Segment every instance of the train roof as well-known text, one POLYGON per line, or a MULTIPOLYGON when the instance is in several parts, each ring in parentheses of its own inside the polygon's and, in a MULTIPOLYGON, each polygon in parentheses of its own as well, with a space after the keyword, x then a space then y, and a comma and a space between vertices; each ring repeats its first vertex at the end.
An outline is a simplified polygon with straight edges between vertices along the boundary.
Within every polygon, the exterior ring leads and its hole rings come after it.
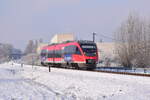
POLYGON ((96 44, 92 41, 86 40, 79 40, 77 41, 65 41, 61 43, 54 43, 47 45, 49 46, 61 44, 69 43, 76 42, 80 44, 96 44))
POLYGON ((79 40, 78 43, 81 44, 96 44, 92 41, 86 40, 79 40))
POLYGON ((45 49, 45 50, 49 48, 50 47, 56 46, 57 44, 57 48, 59 48, 63 45, 68 45, 72 44, 70 45, 74 44, 85 45, 95 45, 97 44, 92 41, 86 40, 79 40, 77 41, 67 41, 60 43, 56 43, 50 44, 41 48, 41 49, 45 49))

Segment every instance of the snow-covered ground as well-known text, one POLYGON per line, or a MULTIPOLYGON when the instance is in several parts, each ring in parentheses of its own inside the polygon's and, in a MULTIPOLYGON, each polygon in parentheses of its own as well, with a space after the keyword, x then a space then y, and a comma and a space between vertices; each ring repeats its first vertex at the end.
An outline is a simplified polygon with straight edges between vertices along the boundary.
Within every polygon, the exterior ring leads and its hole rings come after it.
POLYGON ((150 78, 148 77, 141 77, 125 75, 110 74, 104 73, 89 72, 83 71, 67 70, 65 69, 51 68, 51 72, 48 72, 48 68, 43 67, 35 66, 24 65, 22 68, 20 64, 17 64, 11 65, 11 63, 7 63, 9 64, 1 64, 0 67, 0 100, 150 100, 150 78))

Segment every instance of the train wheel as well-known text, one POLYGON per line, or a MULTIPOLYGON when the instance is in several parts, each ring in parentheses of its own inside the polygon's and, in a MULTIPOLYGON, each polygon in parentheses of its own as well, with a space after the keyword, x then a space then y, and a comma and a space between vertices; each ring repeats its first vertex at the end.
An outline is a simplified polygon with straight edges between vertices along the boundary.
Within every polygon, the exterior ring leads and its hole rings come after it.
POLYGON ((74 63, 75 70, 76 69, 80 70, 78 69, 80 69, 78 64, 76 63, 74 63))
POLYGON ((76 69, 76 64, 75 63, 71 63, 71 68, 76 69))
POLYGON ((95 69, 91 68, 88 68, 85 70, 90 70, 88 71, 92 70, 91 71, 95 69))
POLYGON ((69 63, 68 62, 61 65, 61 66, 66 69, 69 68, 69 63))
POLYGON ((68 61, 66 64, 66 68, 68 68, 69 70, 70 66, 69 62, 68 61))
POLYGON ((94 67, 90 67, 86 69, 88 70, 92 70, 96 69, 96 65, 91 65, 94 67))

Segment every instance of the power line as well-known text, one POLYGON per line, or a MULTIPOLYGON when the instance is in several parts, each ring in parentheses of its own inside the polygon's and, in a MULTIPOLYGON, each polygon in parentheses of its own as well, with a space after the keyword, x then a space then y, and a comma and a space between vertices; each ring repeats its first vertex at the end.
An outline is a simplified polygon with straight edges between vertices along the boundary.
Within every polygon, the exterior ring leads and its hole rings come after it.
POLYGON ((115 40, 114 38, 101 34, 98 34, 101 36, 108 39, 115 40))
POLYGON ((98 34, 101 36, 108 39, 114 40, 117 41, 115 40, 120 41, 112 37, 101 34, 98 34))

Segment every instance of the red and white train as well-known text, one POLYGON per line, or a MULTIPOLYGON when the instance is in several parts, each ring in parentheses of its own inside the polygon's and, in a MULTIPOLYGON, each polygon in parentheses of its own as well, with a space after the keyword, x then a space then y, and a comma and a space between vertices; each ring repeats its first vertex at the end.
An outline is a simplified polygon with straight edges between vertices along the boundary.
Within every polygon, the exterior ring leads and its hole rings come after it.
POLYGON ((78 69, 95 69, 96 66, 98 61, 98 52, 97 48, 96 43, 95 43, 91 41, 87 41, 83 40, 85 41, 67 41, 63 43, 57 44, 53 44, 43 47, 41 51, 41 63, 42 65, 46 65, 50 66, 53 65, 55 66, 73 68, 71 67, 78 69))

